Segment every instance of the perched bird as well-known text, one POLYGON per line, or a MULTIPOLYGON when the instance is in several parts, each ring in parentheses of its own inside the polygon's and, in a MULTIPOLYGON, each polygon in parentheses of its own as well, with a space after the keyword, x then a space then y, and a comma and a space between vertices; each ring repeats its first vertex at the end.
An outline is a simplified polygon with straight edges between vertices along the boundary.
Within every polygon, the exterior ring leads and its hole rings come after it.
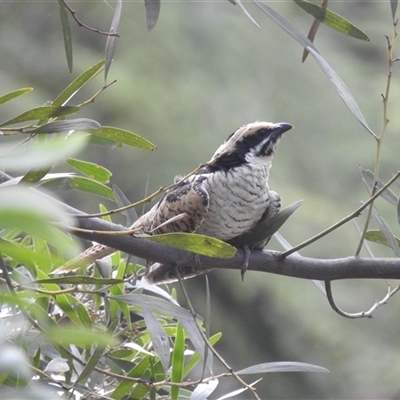
MULTIPOLYGON (((143 233, 152 234, 179 232, 197 233, 228 241, 248 231, 261 221, 272 217, 280 211, 281 199, 277 193, 268 188, 269 173, 276 148, 283 133, 291 129, 292 125, 285 123, 254 122, 241 127, 231 134, 216 151, 209 162, 201 169, 194 174, 180 181, 165 193, 161 199, 132 225, 131 229, 140 228, 143 233), (181 218, 174 218, 179 214, 181 218)), ((148 267, 144 279, 151 283, 158 284, 177 279, 175 266, 153 263, 148 267)), ((79 258, 88 263, 111 254, 117 250, 98 244, 86 250, 79 258)), ((208 271, 200 268, 179 267, 178 270, 183 278, 197 275, 208 271)), ((249 248, 263 248, 270 238, 266 238, 257 243, 250 244, 249 248)), ((248 260, 245 260, 245 265, 242 271, 243 276, 248 260)))

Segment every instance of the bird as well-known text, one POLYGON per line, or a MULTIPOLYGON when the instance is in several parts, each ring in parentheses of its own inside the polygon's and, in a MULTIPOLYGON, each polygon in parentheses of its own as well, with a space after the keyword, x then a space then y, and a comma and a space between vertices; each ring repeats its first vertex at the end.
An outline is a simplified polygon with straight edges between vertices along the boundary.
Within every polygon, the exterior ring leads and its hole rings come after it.
MULTIPOLYGON (((184 178, 176 177, 175 183, 150 210, 137 219, 130 228, 139 230, 138 234, 146 234, 151 235, 178 232, 195 233, 213 237, 227 242, 249 231, 261 221, 272 218, 280 211, 281 199, 279 195, 270 189, 268 184, 269 174, 276 149, 283 133, 293 128, 291 124, 283 122, 279 123, 263 122, 256 121, 242 126, 233 132, 218 148, 209 161, 193 174, 184 178)), ((149 261, 143 280, 151 284, 158 284, 170 282, 178 279, 177 272, 184 279, 210 271, 206 269, 180 266, 165 265, 149 261)), ((89 263, 112 254, 118 250, 101 244, 95 244, 71 262, 89 263)), ((242 279, 247 266, 251 249, 262 249, 268 242, 270 238, 268 237, 245 247, 245 258, 242 270, 242 279)))

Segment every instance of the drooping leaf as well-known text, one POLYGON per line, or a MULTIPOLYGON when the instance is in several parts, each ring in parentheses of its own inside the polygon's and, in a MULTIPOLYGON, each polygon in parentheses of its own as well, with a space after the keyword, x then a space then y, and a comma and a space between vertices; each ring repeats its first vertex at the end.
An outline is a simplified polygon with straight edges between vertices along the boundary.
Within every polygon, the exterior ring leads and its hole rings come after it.
POLYGON ((396 13, 398 2, 398 0, 390 0, 391 6, 392 17, 395 22, 396 19, 396 13))
POLYGON ((61 1, 59 1, 61 24, 62 24, 64 43, 65 48, 68 67, 70 72, 72 72, 73 66, 73 59, 72 44, 71 31, 69 19, 69 15, 68 11, 65 6, 61 1))
MULTIPOLYGON (((371 193, 375 184, 373 171, 367 170, 366 170, 362 168, 360 168, 362 179, 366 185, 370 190, 371 193)), ((390 188, 387 188, 381 195, 382 199, 383 198, 391 204, 395 206, 397 206, 398 200, 398 198, 390 188)), ((376 183, 376 190, 380 190, 384 185, 381 180, 377 179, 379 180, 376 183)))
POLYGON ((259 28, 261 29, 259 25, 256 21, 247 10, 244 6, 241 0, 237 0, 237 3, 246 16, 259 28))
POLYGON ((379 229, 382 233, 386 240, 388 245, 393 251, 396 257, 400 257, 400 247, 392 231, 389 226, 383 218, 373 209, 372 208, 372 212, 371 216, 374 221, 377 225, 379 229))
POLYGON ((327 373, 330 371, 325 368, 311 364, 299 362, 272 362, 255 365, 235 372, 239 375, 260 373, 279 372, 312 372, 327 373))
POLYGON ((101 126, 98 122, 90 119, 84 118, 74 119, 68 120, 51 122, 40 126, 32 130, 26 131, 26 133, 54 133, 75 131, 79 130, 84 131, 100 130, 101 126))
POLYGON ((161 0, 144 0, 145 2, 146 16, 146 22, 148 31, 151 31, 155 26, 157 22, 159 16, 161 4, 161 0))
POLYGON ((102 60, 85 71, 63 90, 59 95, 53 102, 53 106, 62 106, 68 102, 73 96, 75 94, 88 82, 92 79, 104 68, 105 60, 102 60))
MULTIPOLYGON (((117 204, 119 208, 125 207, 131 204, 131 203, 125 195, 119 188, 117 185, 113 184, 112 187, 113 191, 117 204)), ((120 212, 126 217, 127 221, 126 226, 131 226, 138 218, 138 216, 134 208, 130 207, 132 208, 126 209, 127 210, 120 212)))
POLYGON ((214 391, 218 385, 219 383, 219 379, 218 381, 217 377, 206 382, 203 382, 197 385, 190 398, 190 400, 198 400, 207 399, 214 391))
MULTIPOLYGON (((203 357, 205 349, 205 344, 203 338, 199 333, 199 329, 192 315, 188 310, 166 301, 152 296, 136 294, 129 294, 131 295, 110 296, 110 298, 140 307, 147 306, 152 312, 156 312, 177 319, 184 329, 198 354, 203 357)), ((207 366, 210 370, 211 363, 210 359, 212 358, 211 353, 208 354, 207 366)), ((200 320, 200 318, 196 316, 196 320, 200 320)))
POLYGON ((148 240, 174 247, 195 253, 211 257, 224 258, 230 258, 234 256, 236 252, 236 249, 230 245, 218 239, 207 236, 187 233, 166 233, 168 234, 163 234, 143 237, 144 240, 148 240))
POLYGON ((109 183, 112 175, 111 171, 97 164, 76 159, 71 158, 66 161, 70 165, 75 169, 83 174, 96 181, 102 183, 109 183))
MULTIPOLYGON (((378 230, 369 230, 366 234, 365 236, 366 240, 383 245, 390 247, 388 242, 382 232, 378 230)), ((396 240, 399 246, 400 246, 400 239, 396 237, 395 238, 396 240)))
POLYGON ((51 169, 51 167, 44 167, 46 168, 38 169, 33 169, 26 173, 20 181, 20 184, 25 184, 31 185, 34 183, 38 182, 47 175, 47 174, 51 169))
POLYGON ((165 374, 167 373, 169 366, 169 358, 170 348, 169 341, 168 337, 163 328, 157 319, 146 305, 143 305, 143 317, 146 323, 154 350, 159 358, 165 374))
POLYGON ((12 148, 12 146, 3 146, 2 151, 0 154, 2 166, 8 168, 19 171, 31 170, 33 168, 39 169, 51 166, 53 164, 59 161, 72 156, 84 148, 86 143, 86 139, 84 135, 74 134, 75 135, 70 135, 66 138, 62 137, 55 137, 50 140, 42 141, 31 141, 17 148, 12 148))
POLYGON ((306 36, 283 17, 268 6, 259 0, 253 0, 254 3, 270 18, 305 48, 309 51, 335 88, 338 93, 352 114, 362 125, 369 132, 373 134, 359 108, 359 107, 351 93, 345 84, 332 68, 318 52, 314 45, 306 36))
MULTIPOLYGON (((105 80, 106 80, 109 69, 114 56, 117 41, 118 37, 115 35, 109 35, 107 39, 105 50, 105 57, 106 61, 105 66, 105 80)), ((117 2, 114 13, 113 18, 109 32, 109 33, 113 34, 117 34, 120 21, 121 17, 122 4, 122 0, 117 0, 117 2)))
POLYGON ((104 126, 98 131, 90 131, 93 135, 103 137, 107 139, 134 147, 144 150, 153 150, 157 147, 147 140, 131 132, 122 129, 104 126))
POLYGON ((0 126, 10 125, 22 122, 40 120, 53 118, 75 114, 79 111, 79 107, 72 107, 68 106, 64 107, 50 106, 43 106, 39 107, 33 108, 7 121, 3 122, 0 126))
POLYGON ((34 90, 34 88, 22 88, 8 93, 4 95, 0 96, 0 105, 13 99, 19 96, 30 92, 34 90))
POLYGON ((307 1, 303 0, 292 0, 305 11, 311 15, 316 19, 323 23, 327 26, 339 32, 355 38, 360 39, 366 41, 370 40, 368 36, 362 31, 350 22, 344 18, 330 10, 322 7, 317 4, 311 3, 307 1))

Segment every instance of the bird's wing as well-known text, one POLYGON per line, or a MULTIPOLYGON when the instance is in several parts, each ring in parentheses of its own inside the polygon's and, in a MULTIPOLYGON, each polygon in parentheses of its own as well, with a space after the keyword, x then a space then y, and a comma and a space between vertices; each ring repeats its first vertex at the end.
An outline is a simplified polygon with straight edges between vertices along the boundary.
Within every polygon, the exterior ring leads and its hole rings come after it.
POLYGON ((203 186, 204 176, 194 176, 192 180, 187 180, 170 189, 152 209, 141 217, 133 224, 132 228, 142 228, 145 233, 152 234, 157 234, 177 232, 186 232, 190 233, 195 232, 204 220, 209 207, 209 195, 207 191, 203 186))

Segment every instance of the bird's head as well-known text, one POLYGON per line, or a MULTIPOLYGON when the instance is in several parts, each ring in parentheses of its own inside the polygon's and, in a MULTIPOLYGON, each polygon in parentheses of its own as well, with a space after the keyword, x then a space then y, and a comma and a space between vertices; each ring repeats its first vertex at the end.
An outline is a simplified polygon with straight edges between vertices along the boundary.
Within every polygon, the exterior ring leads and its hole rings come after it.
POLYGON ((293 128, 292 124, 284 123, 255 122, 243 126, 238 129, 227 138, 217 150, 213 156, 210 163, 211 168, 228 170, 245 164, 271 164, 273 157, 277 146, 283 133, 293 128))

